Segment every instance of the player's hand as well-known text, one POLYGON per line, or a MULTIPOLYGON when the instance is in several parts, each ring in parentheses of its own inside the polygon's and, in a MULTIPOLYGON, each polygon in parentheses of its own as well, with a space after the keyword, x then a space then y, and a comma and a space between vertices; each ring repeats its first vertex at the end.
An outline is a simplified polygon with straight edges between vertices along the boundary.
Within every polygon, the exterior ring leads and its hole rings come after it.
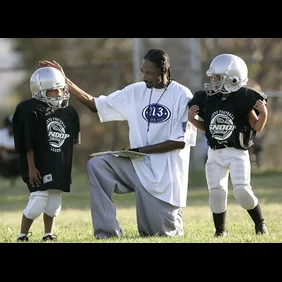
POLYGON ((255 104, 254 106, 254 110, 255 109, 260 113, 267 113, 266 101, 264 100, 258 99, 255 104))
POLYGON ((194 105, 190 107, 188 113, 188 120, 191 122, 194 120, 196 115, 198 115, 199 111, 199 107, 196 105, 194 105))
POLYGON ((66 77, 63 69, 61 65, 54 60, 52 62, 47 60, 41 60, 43 61, 39 61, 39 66, 42 67, 53 67, 57 69, 66 77))
POLYGON ((41 176, 39 171, 35 166, 34 168, 30 168, 29 171, 29 182, 32 187, 38 186, 37 187, 41 184, 41 176))

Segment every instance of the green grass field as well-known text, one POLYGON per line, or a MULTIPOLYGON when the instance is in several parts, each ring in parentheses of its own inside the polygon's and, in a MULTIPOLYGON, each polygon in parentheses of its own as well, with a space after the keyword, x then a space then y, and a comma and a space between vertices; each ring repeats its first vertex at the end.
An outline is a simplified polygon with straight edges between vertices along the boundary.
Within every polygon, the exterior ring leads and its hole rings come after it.
MULTIPOLYGON (((62 210, 56 221, 55 232, 58 236, 57 242, 62 243, 164 243, 282 243, 282 205, 282 171, 257 171, 252 173, 252 183, 255 193, 259 199, 265 220, 269 230, 269 235, 255 235, 254 226, 247 212, 238 205, 233 198, 231 186, 230 185, 227 215, 227 236, 223 238, 214 238, 214 230, 212 218, 208 205, 208 193, 205 184, 204 172, 190 173, 187 207, 183 211, 185 234, 184 238, 165 238, 161 237, 139 238, 137 232, 134 194, 120 195, 114 195, 113 199, 117 208, 117 218, 124 232, 125 237, 105 240, 94 240, 89 204, 88 180, 85 173, 74 172, 72 189, 71 193, 64 194, 62 210)), ((14 187, 10 187, 7 181, 0 179, 0 243, 15 243, 19 233, 22 212, 28 201, 28 189, 19 178, 14 187)), ((29 242, 33 243, 40 242, 43 235, 43 226, 42 217, 35 220, 31 228, 32 236, 29 242)))

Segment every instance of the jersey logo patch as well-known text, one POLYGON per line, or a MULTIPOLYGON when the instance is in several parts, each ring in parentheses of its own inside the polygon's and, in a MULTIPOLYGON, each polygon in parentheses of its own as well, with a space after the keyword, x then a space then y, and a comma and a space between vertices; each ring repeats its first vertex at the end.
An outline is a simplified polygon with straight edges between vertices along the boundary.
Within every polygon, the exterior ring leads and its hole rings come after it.
POLYGON ((47 129, 49 141, 50 146, 51 146, 50 150, 54 152, 59 152, 61 151, 61 147, 65 141, 66 139, 70 137, 70 135, 65 132, 65 128, 66 128, 65 124, 59 119, 55 117, 51 117, 53 118, 49 118, 46 120, 47 124, 47 129))
POLYGON ((209 126, 209 130, 213 138, 219 141, 222 141, 228 139, 232 134, 236 127, 233 122, 234 117, 228 112, 220 113, 222 111, 216 111, 212 116, 212 118, 209 126))
POLYGON ((143 109, 142 114, 143 118, 147 121, 151 123, 161 123, 166 121, 170 118, 171 114, 170 110, 165 106, 163 105, 154 103, 147 106, 143 109))

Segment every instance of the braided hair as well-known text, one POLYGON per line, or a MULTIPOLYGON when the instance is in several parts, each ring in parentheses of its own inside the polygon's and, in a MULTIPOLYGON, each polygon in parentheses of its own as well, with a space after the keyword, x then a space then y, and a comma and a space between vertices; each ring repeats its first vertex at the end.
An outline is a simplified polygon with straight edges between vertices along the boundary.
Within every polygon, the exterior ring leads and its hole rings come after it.
POLYGON ((166 88, 173 79, 172 80, 171 76, 170 59, 167 53, 159 49, 151 49, 144 55, 143 59, 145 59, 155 64, 161 71, 161 77, 163 82, 164 80, 164 75, 165 77, 164 71, 165 67, 167 68, 168 72, 167 76, 168 80, 168 84, 164 87, 166 88))

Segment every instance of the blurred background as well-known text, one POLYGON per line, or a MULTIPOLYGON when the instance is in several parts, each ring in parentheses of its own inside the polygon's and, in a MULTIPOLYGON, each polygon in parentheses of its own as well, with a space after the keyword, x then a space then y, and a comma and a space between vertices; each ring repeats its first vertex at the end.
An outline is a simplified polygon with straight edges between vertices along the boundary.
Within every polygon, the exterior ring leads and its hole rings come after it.
MULTIPOLYGON (((222 53, 233 53, 243 58, 248 66, 250 83, 257 83, 268 96, 269 119, 264 131, 257 136, 255 145, 252 150, 252 165, 257 168, 279 168, 282 164, 282 116, 280 112, 282 101, 282 39, 278 38, 0 38, 0 82, 1 86, 0 120, 13 113, 15 108, 20 101, 31 97, 29 82, 30 76, 38 67, 38 60, 55 60, 63 66, 66 75, 88 93, 94 96, 106 95, 131 83, 141 80, 140 67, 142 56, 151 48, 161 48, 170 55, 172 76, 175 80, 187 86, 193 92, 203 88, 203 84, 206 80, 206 72, 212 59, 222 53)), ((128 128, 126 122, 113 122, 101 124, 97 115, 92 112, 73 98, 69 101, 77 110, 81 119, 81 130, 82 144, 75 147, 74 158, 74 166, 84 171, 90 153, 94 152, 119 149, 128 147, 128 128)), ((190 171, 203 170, 207 149, 205 136, 199 131, 197 146, 192 148, 191 162, 190 171)))

